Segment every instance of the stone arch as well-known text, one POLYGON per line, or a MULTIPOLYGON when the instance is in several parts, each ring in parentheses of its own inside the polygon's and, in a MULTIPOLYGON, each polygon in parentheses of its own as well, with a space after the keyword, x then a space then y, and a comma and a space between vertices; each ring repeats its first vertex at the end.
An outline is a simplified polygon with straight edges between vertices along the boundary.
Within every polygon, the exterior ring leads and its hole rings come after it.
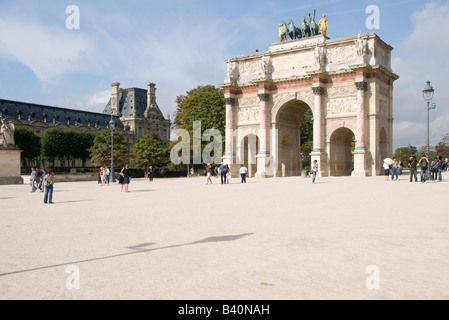
POLYGON ((257 130, 246 129, 248 130, 237 130, 238 135, 236 140, 237 142, 237 165, 243 164, 248 168, 247 177, 254 177, 257 171, 257 162, 256 157, 259 151, 260 141, 257 130))
POLYGON ((271 122, 276 124, 276 120, 281 109, 288 103, 292 101, 299 101, 305 103, 312 111, 313 113, 313 109, 309 106, 313 106, 313 102, 310 98, 305 95, 301 95, 298 93, 290 93, 292 94, 287 94, 285 97, 279 98, 274 103, 271 113, 271 122))
POLYGON ((276 144, 275 148, 276 152, 276 176, 291 176, 300 175, 302 168, 301 145, 301 121, 304 115, 308 110, 312 110, 308 104, 304 101, 295 98, 284 100, 282 105, 278 106, 272 114, 272 124, 277 131, 276 144))
POLYGON ((340 127, 332 132, 330 136, 329 172, 330 176, 350 176, 354 168, 353 152, 355 144, 355 136, 354 131, 346 127, 340 127))

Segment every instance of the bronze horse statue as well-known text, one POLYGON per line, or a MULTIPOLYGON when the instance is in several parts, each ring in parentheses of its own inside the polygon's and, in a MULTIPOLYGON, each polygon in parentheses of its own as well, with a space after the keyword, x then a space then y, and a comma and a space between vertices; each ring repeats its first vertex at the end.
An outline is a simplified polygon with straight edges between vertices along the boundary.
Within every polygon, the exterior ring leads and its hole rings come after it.
POLYGON ((280 42, 286 41, 287 39, 288 33, 288 29, 286 23, 283 21, 278 24, 279 28, 279 30, 278 37, 280 42))
POLYGON ((290 18, 287 22, 288 32, 289 37, 290 35, 291 40, 293 40, 298 39, 302 37, 301 31, 299 28, 295 27, 293 22, 290 18))

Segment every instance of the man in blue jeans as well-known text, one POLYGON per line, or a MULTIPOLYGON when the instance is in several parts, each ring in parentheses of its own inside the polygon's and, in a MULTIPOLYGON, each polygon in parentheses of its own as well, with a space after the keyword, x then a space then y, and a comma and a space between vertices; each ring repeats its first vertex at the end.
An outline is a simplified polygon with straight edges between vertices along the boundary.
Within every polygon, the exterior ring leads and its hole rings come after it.
POLYGON ((441 183, 442 179, 442 174, 444 163, 442 159, 442 156, 439 156, 438 159, 439 160, 438 163, 438 179, 441 183))
POLYGON ((430 163, 426 156, 424 156, 420 159, 419 163, 421 168, 421 181, 422 183, 426 183, 427 177, 427 171, 430 163))
POLYGON ((221 173, 221 184, 226 184, 226 180, 227 172, 228 169, 226 165, 222 163, 220 167, 219 168, 219 169, 221 173))
POLYGON ((393 161, 391 173, 391 177, 392 181, 394 180, 394 176, 396 176, 396 182, 398 179, 398 173, 399 167, 399 163, 396 158, 393 158, 393 161))

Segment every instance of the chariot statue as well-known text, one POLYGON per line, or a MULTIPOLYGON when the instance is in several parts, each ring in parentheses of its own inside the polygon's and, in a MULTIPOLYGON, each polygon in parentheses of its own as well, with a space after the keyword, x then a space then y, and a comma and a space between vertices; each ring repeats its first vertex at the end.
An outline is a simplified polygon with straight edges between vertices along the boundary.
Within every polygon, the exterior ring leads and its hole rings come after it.
POLYGON ((288 36, 292 40, 319 35, 320 34, 326 36, 327 32, 328 22, 324 13, 321 19, 317 24, 315 21, 316 11, 314 8, 313 13, 314 14, 308 13, 308 15, 303 17, 299 27, 295 27, 294 23, 290 18, 285 24, 285 21, 281 21, 278 25, 279 29, 278 37, 280 42, 287 41, 288 36))

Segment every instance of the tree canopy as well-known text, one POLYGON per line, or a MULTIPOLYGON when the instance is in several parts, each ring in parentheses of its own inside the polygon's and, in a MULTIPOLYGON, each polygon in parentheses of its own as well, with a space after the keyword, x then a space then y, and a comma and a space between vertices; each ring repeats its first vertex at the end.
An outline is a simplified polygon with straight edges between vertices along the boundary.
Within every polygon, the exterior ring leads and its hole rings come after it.
POLYGON ((21 126, 16 126, 14 133, 15 144, 22 150, 21 155, 21 160, 22 162, 26 161, 30 162, 39 158, 41 154, 41 137, 33 132, 30 128, 21 126))
POLYGON ((220 131, 224 137, 225 132, 226 112, 224 100, 224 94, 222 90, 212 85, 207 85, 205 86, 200 86, 187 92, 186 95, 181 95, 176 97, 177 108, 174 121, 173 123, 175 128, 184 129, 190 132, 193 132, 193 121, 201 121, 202 132, 208 129, 215 129, 220 131))
POLYGON ((62 160, 68 160, 79 159, 86 161, 89 157, 89 153, 88 149, 92 146, 95 136, 94 132, 69 129, 50 128, 44 131, 42 138, 42 142, 41 155, 45 158, 51 160, 59 159, 62 160))
MULTIPOLYGON (((222 137, 221 150, 224 148, 224 142, 226 118, 226 110, 223 90, 219 89, 212 85, 207 85, 205 86, 199 86, 196 88, 191 90, 184 95, 181 95, 176 98, 177 108, 173 124, 175 129, 184 129, 190 134, 190 156, 193 157, 193 144, 194 122, 201 122, 201 137, 206 130, 217 130, 222 137)), ((205 146, 210 142, 201 141, 201 150, 204 150, 205 146)))
POLYGON ((438 155, 443 157, 444 158, 449 158, 449 134, 445 134, 447 135, 436 145, 436 151, 438 155))
MULTIPOLYGON (((95 166, 104 166, 110 164, 111 160, 111 131, 107 128, 98 132, 95 137, 92 147, 89 150, 91 158, 92 164, 95 166)), ((129 155, 129 146, 124 137, 118 130, 114 130, 114 146, 113 150, 114 162, 117 166, 121 166, 128 163, 129 155)))
POLYGON ((164 146, 162 141, 159 135, 155 133, 151 133, 150 135, 140 137, 136 143, 132 146, 130 154, 130 162, 135 166, 142 169, 148 168, 150 166, 161 166, 166 165, 169 159, 168 149, 164 146))

